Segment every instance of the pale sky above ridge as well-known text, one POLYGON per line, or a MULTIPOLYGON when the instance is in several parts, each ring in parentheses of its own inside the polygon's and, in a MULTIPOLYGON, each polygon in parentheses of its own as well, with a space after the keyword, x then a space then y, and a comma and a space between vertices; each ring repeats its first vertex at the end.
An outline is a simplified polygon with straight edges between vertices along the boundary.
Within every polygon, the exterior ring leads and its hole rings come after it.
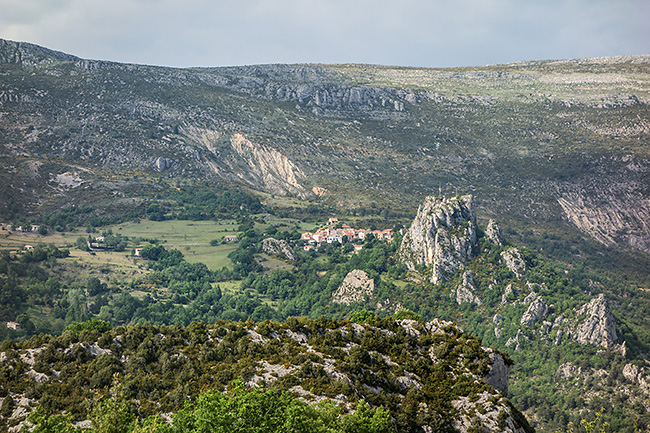
POLYGON ((381 0, 7 0, 0 0, 0 38, 29 42, 85 58, 178 67, 239 65, 274 63, 359 63, 427 67, 472 66, 536 59, 562 59, 650 53, 650 0, 381 0))

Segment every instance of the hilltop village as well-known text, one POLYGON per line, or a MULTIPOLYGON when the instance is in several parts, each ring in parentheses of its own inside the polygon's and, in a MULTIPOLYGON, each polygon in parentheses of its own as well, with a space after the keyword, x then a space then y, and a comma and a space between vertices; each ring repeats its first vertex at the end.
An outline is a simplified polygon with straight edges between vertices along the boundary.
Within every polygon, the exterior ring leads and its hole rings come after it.
POLYGON ((355 229, 346 224, 341 224, 337 218, 329 218, 327 225, 313 232, 306 232, 302 234, 301 240, 305 242, 304 250, 309 250, 315 247, 319 247, 325 243, 330 244, 336 242, 341 243, 352 242, 356 252, 364 247, 362 244, 366 237, 371 234, 378 240, 389 242, 393 241, 393 233, 392 229, 379 230, 359 229, 355 229))

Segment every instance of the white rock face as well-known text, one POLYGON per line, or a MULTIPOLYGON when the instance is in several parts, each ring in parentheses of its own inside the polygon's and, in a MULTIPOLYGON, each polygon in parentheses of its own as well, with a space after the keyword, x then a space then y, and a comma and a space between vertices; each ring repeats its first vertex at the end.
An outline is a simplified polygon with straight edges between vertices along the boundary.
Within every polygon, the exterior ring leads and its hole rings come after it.
POLYGON ((467 397, 462 397, 451 402, 453 406, 461 415, 451 422, 456 432, 465 433, 472 431, 476 431, 473 423, 477 423, 480 427, 480 431, 485 432, 495 432, 524 433, 525 429, 515 423, 512 414, 511 409, 500 405, 495 405, 490 402, 491 394, 487 392, 479 393, 477 401, 472 401, 467 397), (476 411, 478 404, 482 405, 482 410, 476 411))
POLYGON ((505 289, 501 299, 501 304, 505 304, 504 305, 508 303, 508 299, 513 293, 515 297, 516 296, 518 295, 518 290, 515 288, 513 288, 512 284, 509 284, 505 289))
POLYGON ((515 336, 508 339, 506 342, 505 347, 509 347, 513 345, 515 346, 514 349, 516 351, 520 350, 521 346, 521 343, 528 340, 528 339, 522 332, 519 328, 515 336))
POLYGON ((530 301, 529 306, 527 310, 522 316, 520 323, 525 326, 529 326, 534 323, 547 316, 548 310, 548 306, 544 303, 543 299, 533 292, 525 299, 530 301))
POLYGON ((417 265, 430 266, 432 271, 431 281, 436 284, 443 280, 446 275, 459 269, 473 256, 473 249, 477 247, 476 230, 476 217, 473 204, 473 199, 471 195, 446 199, 432 196, 426 198, 404 238, 397 254, 410 270, 414 270, 417 265))
POLYGON ((626 364, 623 369, 622 372, 625 378, 629 380, 633 383, 638 384, 641 390, 645 393, 650 395, 650 380, 645 373, 643 369, 633 364, 626 364))
POLYGON ((558 367, 557 373, 561 376, 566 379, 570 379, 578 377, 582 374, 582 370, 580 366, 575 364, 571 362, 565 362, 558 367))
POLYGON ((564 192, 557 200, 564 212, 565 219, 572 223, 580 230, 589 236, 606 245, 613 245, 617 243, 626 243, 633 247, 646 252, 650 252, 650 200, 645 196, 638 194, 630 184, 624 183, 606 191, 598 192, 591 191, 587 192, 579 189, 564 192))
POLYGON ((158 171, 163 171, 170 168, 174 165, 174 161, 170 159, 162 157, 159 157, 155 160, 154 165, 158 171))
POLYGON ((348 273, 340 287, 335 292, 332 299, 335 303, 348 305, 355 302, 360 303, 364 302, 366 296, 372 296, 374 292, 374 280, 370 279, 364 271, 360 270, 353 270, 348 273))
POLYGON ((265 253, 277 256, 282 258, 286 258, 290 260, 297 260, 294 252, 286 240, 278 240, 274 238, 267 238, 262 241, 262 248, 265 253))
POLYGON ((401 390, 405 390, 411 387, 414 387, 418 389, 422 388, 422 383, 418 380, 417 376, 409 372, 408 371, 405 375, 397 377, 396 381, 401 390))
POLYGON ((381 310, 389 312, 394 314, 402 310, 404 310, 404 306, 399 302, 397 302, 391 301, 388 297, 385 301, 377 303, 376 308, 377 310, 381 310))
POLYGON ((268 192, 280 194, 292 193, 305 197, 305 189, 298 180, 305 177, 304 173, 290 160, 284 155, 278 151, 250 141, 243 134, 237 133, 230 137, 232 149, 249 165, 248 170, 237 172, 242 179, 260 186, 268 192))
POLYGON ((89 352, 92 357, 96 357, 101 356, 105 354, 111 355, 112 351, 109 349, 105 349, 101 348, 96 342, 94 343, 87 348, 89 352))
POLYGON ((455 293, 451 295, 456 297, 456 301, 459 305, 466 302, 473 303, 477 305, 481 305, 482 303, 479 297, 474 293, 473 278, 471 272, 467 271, 463 273, 463 280, 461 284, 456 289, 455 293))
POLYGON ((583 344, 588 343, 598 345, 607 348, 614 346, 618 341, 614 320, 604 294, 601 294, 578 310, 578 316, 584 316, 584 318, 577 326, 573 334, 574 339, 583 344))
POLYGON ((493 243, 499 246, 504 246, 502 231, 498 223, 491 219, 490 219, 486 228, 485 234, 493 243))
POLYGON ((518 279, 522 278, 527 270, 525 262, 520 252, 517 248, 510 248, 507 250, 502 252, 501 256, 507 268, 515 274, 518 279))

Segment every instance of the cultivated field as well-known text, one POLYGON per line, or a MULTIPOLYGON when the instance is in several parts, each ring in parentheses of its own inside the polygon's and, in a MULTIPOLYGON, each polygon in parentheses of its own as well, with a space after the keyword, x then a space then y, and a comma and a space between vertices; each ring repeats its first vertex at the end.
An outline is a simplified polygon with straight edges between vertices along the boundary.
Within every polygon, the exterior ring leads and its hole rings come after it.
POLYGON ((176 248, 182 252, 187 261, 194 263, 199 262, 205 263, 212 270, 220 269, 224 266, 231 267, 232 263, 227 257, 229 253, 236 249, 236 244, 219 244, 215 246, 210 246, 210 241, 215 240, 221 241, 225 235, 236 235, 238 226, 237 222, 233 220, 213 221, 180 221, 176 220, 164 221, 150 221, 144 220, 140 222, 128 222, 111 227, 114 233, 126 236, 135 241, 141 246, 147 245, 146 239, 159 239, 169 249, 176 248))
POLYGON ((144 220, 140 222, 129 222, 100 229, 94 236, 99 236, 102 230, 111 229, 114 234, 120 234, 129 238, 129 245, 126 251, 120 252, 97 250, 94 255, 76 249, 76 240, 80 237, 87 238, 88 232, 57 233, 44 235, 32 233, 10 232, 3 231, 0 237, 0 250, 19 251, 26 245, 36 245, 40 243, 52 244, 58 247, 69 247, 72 260, 95 267, 107 266, 125 271, 132 271, 138 268, 130 256, 132 248, 146 245, 148 239, 158 239, 169 249, 175 248, 181 251, 189 262, 203 262, 212 270, 220 269, 224 266, 230 267, 233 263, 226 256, 237 248, 236 243, 220 243, 225 235, 236 235, 238 226, 235 220, 211 221, 152 221, 144 220), (219 240, 218 244, 214 246, 209 245, 211 240, 219 240))

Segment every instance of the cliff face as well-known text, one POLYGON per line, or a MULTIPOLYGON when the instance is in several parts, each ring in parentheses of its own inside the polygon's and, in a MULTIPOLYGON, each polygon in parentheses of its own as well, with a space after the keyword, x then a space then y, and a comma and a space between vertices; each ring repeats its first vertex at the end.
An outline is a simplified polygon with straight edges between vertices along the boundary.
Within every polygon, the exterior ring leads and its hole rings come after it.
POLYGON ((456 301, 459 305, 466 302, 473 303, 477 305, 481 305, 482 303, 479 297, 474 294, 475 289, 472 275, 469 271, 464 272, 461 284, 457 287, 455 291, 452 291, 452 297, 455 297, 456 301))
POLYGON ((589 343, 608 348, 614 346, 618 341, 614 320, 604 294, 600 294, 578 310, 578 317, 583 319, 579 322, 573 333, 574 339, 583 344, 589 343))
POLYGON ((80 59, 75 56, 52 50, 29 43, 18 42, 0 39, 0 64, 12 64, 28 66, 33 65, 53 63, 57 61, 76 61, 80 59))
POLYGON ((302 171, 290 160, 284 155, 278 151, 250 141, 243 134, 237 133, 230 138, 230 142, 237 155, 248 165, 247 170, 237 171, 236 174, 244 180, 250 181, 261 189, 269 192, 282 194, 292 193, 305 196, 305 190, 297 179, 305 177, 302 171))
MULTIPOLYGON (((647 185, 622 180, 620 183, 611 185, 610 190, 602 193, 577 189, 576 191, 566 192, 557 200, 564 213, 564 217, 584 233, 605 245, 611 246, 617 243, 625 243, 635 248, 650 253, 650 200, 643 193, 647 185)), ((647 164, 633 166, 635 170, 648 176, 650 169, 647 164)))
POLYGON ((431 282, 437 283, 443 280, 446 275, 459 269, 473 256, 474 250, 477 246, 476 227, 476 217, 473 204, 473 199, 471 195, 446 199, 432 196, 426 198, 424 202, 419 208, 417 214, 403 240, 398 252, 400 259, 411 270, 415 270, 417 265, 423 265, 431 268, 431 282))

